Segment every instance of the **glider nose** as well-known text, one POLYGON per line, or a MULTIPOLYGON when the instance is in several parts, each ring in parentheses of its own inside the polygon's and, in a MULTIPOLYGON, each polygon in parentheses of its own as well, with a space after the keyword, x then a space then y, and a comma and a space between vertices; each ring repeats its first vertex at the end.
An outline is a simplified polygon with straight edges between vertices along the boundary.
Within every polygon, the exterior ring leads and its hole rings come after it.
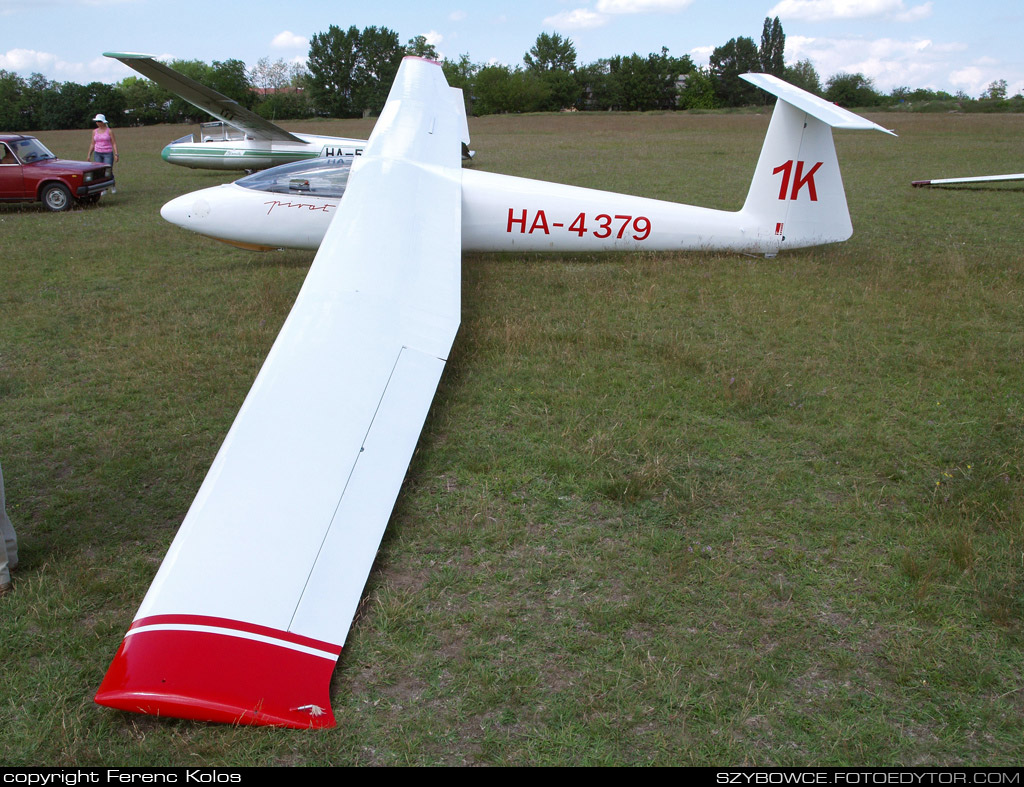
POLYGON ((196 223, 200 222, 210 214, 210 205, 206 200, 193 193, 175 198, 164 205, 161 209, 161 216, 170 223, 186 229, 195 230, 196 223))

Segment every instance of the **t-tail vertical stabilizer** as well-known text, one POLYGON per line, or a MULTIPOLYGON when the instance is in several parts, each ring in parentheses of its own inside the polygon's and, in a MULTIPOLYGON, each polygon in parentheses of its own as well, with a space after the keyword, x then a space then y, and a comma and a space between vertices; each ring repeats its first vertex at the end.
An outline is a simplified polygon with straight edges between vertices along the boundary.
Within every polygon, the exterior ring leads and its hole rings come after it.
POLYGON ((778 98, 749 192, 742 211, 746 225, 756 224, 759 235, 769 249, 794 248, 844 241, 852 235, 852 227, 832 135, 832 128, 877 130, 896 135, 881 126, 768 74, 746 74, 741 77, 778 98))

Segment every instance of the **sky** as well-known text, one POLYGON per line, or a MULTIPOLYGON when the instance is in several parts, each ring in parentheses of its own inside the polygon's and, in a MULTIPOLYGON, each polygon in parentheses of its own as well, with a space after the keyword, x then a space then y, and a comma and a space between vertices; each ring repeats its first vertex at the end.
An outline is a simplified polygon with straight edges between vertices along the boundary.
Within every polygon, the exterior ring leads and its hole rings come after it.
POLYGON ((978 97, 994 80, 1006 80, 1010 95, 1024 91, 1024 0, 755 0, 515 0, 511 2, 471 0, 325 0, 284 3, 279 0, 214 0, 210 2, 151 0, 0 0, 0 68, 26 77, 37 72, 54 81, 113 83, 135 73, 101 54, 108 51, 139 52, 170 59, 242 60, 251 68, 261 57, 289 62, 305 60, 310 37, 335 25, 341 28, 379 26, 395 30, 403 43, 424 34, 442 56, 452 59, 467 53, 472 62, 518 65, 541 32, 556 32, 574 42, 579 65, 615 55, 646 54, 667 48, 673 56, 690 55, 698 65, 706 65, 713 49, 734 37, 747 36, 759 44, 764 18, 778 16, 786 33, 786 62, 810 59, 823 80, 839 72, 862 73, 883 93, 900 86, 923 87, 978 97))

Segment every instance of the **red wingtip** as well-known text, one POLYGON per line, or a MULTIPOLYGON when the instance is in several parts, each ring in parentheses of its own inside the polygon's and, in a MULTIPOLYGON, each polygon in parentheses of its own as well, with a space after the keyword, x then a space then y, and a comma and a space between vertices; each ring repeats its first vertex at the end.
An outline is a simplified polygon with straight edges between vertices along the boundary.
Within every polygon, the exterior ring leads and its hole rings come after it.
POLYGON ((161 616, 137 621, 123 641, 94 699, 99 704, 127 711, 213 722, 303 728, 331 728, 337 724, 330 706, 329 683, 341 647, 250 624, 196 616, 161 616))

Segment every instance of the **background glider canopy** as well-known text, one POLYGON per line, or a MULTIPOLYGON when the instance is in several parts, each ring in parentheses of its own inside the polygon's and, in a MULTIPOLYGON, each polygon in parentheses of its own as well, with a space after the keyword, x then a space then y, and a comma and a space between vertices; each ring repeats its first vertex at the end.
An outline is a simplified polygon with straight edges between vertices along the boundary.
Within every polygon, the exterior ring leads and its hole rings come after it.
POLYGON ((128 53, 105 53, 105 56, 116 59, 218 119, 228 123, 258 140, 296 143, 305 144, 303 140, 247 109, 231 99, 177 72, 158 61, 151 55, 128 53))
POLYGON ((461 96, 447 86, 439 66, 417 58, 405 59, 363 156, 353 164, 347 189, 292 310, 224 442, 95 698, 98 703, 125 710, 206 720, 301 727, 334 725, 329 703, 329 683, 460 321, 461 136, 465 118, 461 96))

